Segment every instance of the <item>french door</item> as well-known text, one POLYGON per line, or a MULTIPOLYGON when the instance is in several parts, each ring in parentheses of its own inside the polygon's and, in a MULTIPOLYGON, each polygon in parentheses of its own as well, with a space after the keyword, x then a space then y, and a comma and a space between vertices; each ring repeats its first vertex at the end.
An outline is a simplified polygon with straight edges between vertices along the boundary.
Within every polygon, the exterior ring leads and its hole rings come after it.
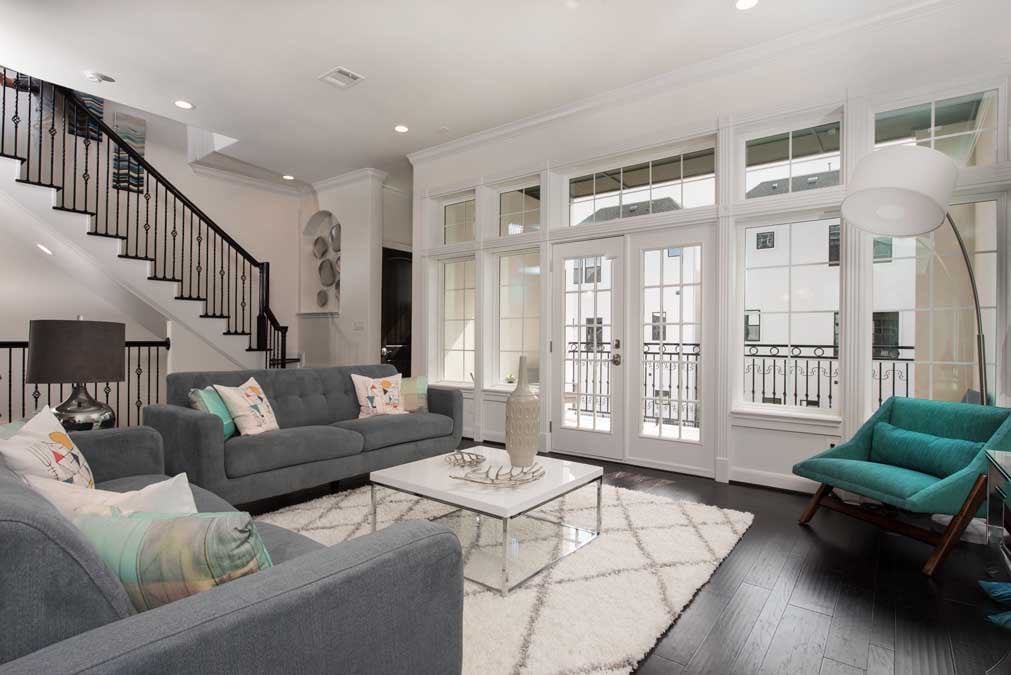
POLYGON ((701 226, 627 235, 623 237, 556 245, 553 250, 553 309, 552 356, 553 376, 552 450, 581 454, 711 476, 714 472, 714 453, 705 430, 705 412, 714 408, 713 378, 710 373, 713 311, 714 266, 708 261, 712 255, 711 228, 701 226))
POLYGON ((559 451, 621 460, 623 453, 624 379, 621 375, 624 332, 623 241, 620 237, 590 241, 555 245, 553 251, 553 312, 552 353, 553 381, 556 395, 552 396, 552 448, 559 451))

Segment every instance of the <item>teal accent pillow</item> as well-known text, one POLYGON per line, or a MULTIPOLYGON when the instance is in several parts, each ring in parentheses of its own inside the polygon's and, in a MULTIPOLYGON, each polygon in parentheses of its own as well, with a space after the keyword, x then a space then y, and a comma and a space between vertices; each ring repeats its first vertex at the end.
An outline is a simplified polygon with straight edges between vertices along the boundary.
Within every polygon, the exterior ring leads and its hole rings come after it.
POLYGON ((25 425, 26 421, 22 420, 0 425, 0 440, 7 440, 11 438, 25 425))
POLYGON ((1011 630, 1011 611, 1007 611, 1005 612, 993 614, 987 617, 988 621, 996 625, 1005 629, 1011 630))
POLYGON ((941 478, 945 478, 962 469, 972 462, 984 446, 984 443, 941 437, 900 428, 885 422, 878 422, 874 427, 870 455, 871 461, 909 469, 941 478))
POLYGON ((223 400, 212 385, 202 389, 190 389, 189 396, 191 407, 200 411, 218 416, 222 421, 224 429, 224 436, 226 440, 235 434, 237 430, 234 420, 223 400))
POLYGON ((979 585, 986 594, 995 601, 1002 604, 1011 604, 1011 582, 1002 582, 978 581, 979 585))
POLYGON ((128 516, 83 514, 74 519, 74 523, 99 554, 103 561, 121 580, 134 607, 139 611, 155 608, 272 566, 272 562, 249 514, 240 512, 183 515, 136 512, 128 516))

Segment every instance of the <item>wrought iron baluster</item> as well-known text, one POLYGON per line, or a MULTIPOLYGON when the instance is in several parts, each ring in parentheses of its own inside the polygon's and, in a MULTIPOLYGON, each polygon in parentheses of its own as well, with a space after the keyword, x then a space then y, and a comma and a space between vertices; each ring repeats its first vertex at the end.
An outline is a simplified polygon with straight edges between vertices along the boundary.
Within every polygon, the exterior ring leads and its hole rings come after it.
POLYGON ((193 292, 193 249, 194 227, 194 215, 191 209, 190 214, 190 228, 189 251, 189 264, 187 265, 186 274, 188 285, 188 291, 184 294, 192 298, 193 292))
MULTIPOLYGON (((150 220, 151 200, 152 198, 150 190, 151 181, 149 172, 145 172, 145 192, 144 196, 145 202, 145 220, 143 228, 145 233, 144 238, 145 247, 143 257, 149 257, 150 232, 151 228, 150 220)), ((139 249, 139 238, 135 246, 135 256, 141 257, 139 249)))
MULTIPOLYGON (((72 209, 77 211, 78 198, 77 200, 78 170, 78 150, 79 144, 77 140, 82 132, 80 124, 80 107, 76 102, 73 106, 74 114, 74 133, 75 137, 73 141, 73 161, 72 176, 73 186, 72 209)), ((84 131, 85 135, 89 132, 84 131)), ((66 190, 66 185, 63 189, 66 190)))
MULTIPOLYGON (((18 158, 19 140, 19 126, 21 119, 19 112, 20 93, 18 83, 20 77, 20 73, 15 73, 14 88, 14 114, 11 119, 14 125, 13 133, 14 135, 14 146, 13 155, 18 158)), ((6 89, 6 80, 4 85, 6 89)))
MULTIPOLYGON (((109 234, 110 197, 111 179, 111 172, 112 154, 111 145, 106 148, 106 177, 105 194, 104 233, 109 234)), ((125 253, 129 254, 129 249, 127 248, 125 253)))
POLYGON ((62 123, 63 127, 61 161, 61 188, 60 193, 61 207, 65 208, 67 192, 66 173, 68 159, 67 154, 68 118, 70 113, 68 108, 69 100, 65 94, 63 97, 63 108, 62 123))
POLYGON ((50 151, 49 174, 49 183, 53 184, 55 180, 54 166, 55 154, 55 138, 57 133, 56 126, 56 114, 57 110, 56 95, 56 85, 50 84, 51 96, 51 106, 52 112, 50 122, 50 127, 48 133, 50 137, 49 145, 50 151))
POLYGON ((0 154, 6 154, 6 140, 7 118, 7 84, 8 80, 7 67, 2 67, 3 77, 3 81, 0 87, 0 154))
MULTIPOLYGON (((171 278, 176 278, 177 245, 177 238, 178 234, 177 223, 177 199, 174 193, 173 195, 172 216, 172 229, 170 233, 172 238, 172 267, 171 278)), ((164 276, 169 276, 167 267, 165 270, 164 276)))

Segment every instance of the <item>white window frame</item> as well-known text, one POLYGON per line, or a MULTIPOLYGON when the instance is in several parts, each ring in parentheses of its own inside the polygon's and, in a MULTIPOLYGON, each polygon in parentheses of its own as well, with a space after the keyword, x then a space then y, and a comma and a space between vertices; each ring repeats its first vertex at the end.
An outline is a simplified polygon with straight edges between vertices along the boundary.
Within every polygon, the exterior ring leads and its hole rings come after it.
POLYGON ((845 147, 844 143, 845 125, 842 109, 824 119, 796 124, 789 124, 760 133, 753 132, 742 137, 740 143, 740 160, 737 167, 740 172, 740 188, 739 199, 747 201, 763 201, 771 197, 779 197, 824 189, 820 187, 809 190, 793 190, 793 171, 795 160, 793 156, 793 135, 798 132, 832 124, 839 124, 839 186, 844 183, 845 172, 844 159, 845 147), (769 195, 751 198, 747 197, 747 147, 749 142, 784 134, 788 134, 788 157, 786 161, 788 172, 786 179, 787 190, 776 195, 769 195))
POLYGON ((439 210, 440 236, 438 242, 439 246, 451 247, 472 244, 478 240, 478 232, 479 222, 477 196, 474 190, 464 194, 458 194, 438 200, 439 210), (467 202, 473 202, 474 219, 471 225, 472 229, 472 239, 449 243, 446 240, 446 210, 448 207, 467 202))
POLYGON ((505 185, 501 185, 494 188, 494 211, 495 215, 494 226, 494 238, 499 238, 505 240, 511 240, 518 237, 535 236, 540 232, 547 229, 544 217, 544 190, 539 177, 505 185), (538 230, 527 230, 524 223, 524 232, 515 234, 501 233, 501 195, 511 192, 530 189, 531 188, 538 188, 541 192, 540 204, 538 210, 538 230))

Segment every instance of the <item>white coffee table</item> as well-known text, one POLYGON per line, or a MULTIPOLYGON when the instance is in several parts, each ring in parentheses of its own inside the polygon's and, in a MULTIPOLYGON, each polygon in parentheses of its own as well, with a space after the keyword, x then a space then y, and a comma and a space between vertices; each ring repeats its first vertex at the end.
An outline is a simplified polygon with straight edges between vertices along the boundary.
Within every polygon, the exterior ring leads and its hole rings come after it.
MULTIPOLYGON (((600 467, 539 455, 538 462, 544 469, 544 477, 534 482, 513 487, 489 486, 451 478, 467 471, 448 464, 445 454, 370 473, 372 530, 377 526, 376 485, 438 502, 457 509, 440 518, 459 517, 462 510, 479 519, 483 517, 501 521, 501 566, 499 578, 493 581, 476 574, 469 576, 465 565, 465 578, 498 591, 504 595, 547 567, 594 540, 601 531, 601 499, 603 471, 600 467), (592 529, 550 520, 539 515, 528 516, 537 521, 533 526, 554 528, 554 532, 547 537, 530 537, 536 539, 554 538, 550 556, 539 555, 532 572, 529 566, 521 572, 522 578, 513 583, 510 573, 510 563, 519 561, 524 544, 519 536, 510 537, 510 526, 515 519, 596 481, 596 527, 592 529)), ((487 458, 483 468, 492 465, 509 465, 509 458, 504 450, 479 446, 467 451, 482 454, 487 458)), ((536 543, 528 547, 534 552, 536 543)))

